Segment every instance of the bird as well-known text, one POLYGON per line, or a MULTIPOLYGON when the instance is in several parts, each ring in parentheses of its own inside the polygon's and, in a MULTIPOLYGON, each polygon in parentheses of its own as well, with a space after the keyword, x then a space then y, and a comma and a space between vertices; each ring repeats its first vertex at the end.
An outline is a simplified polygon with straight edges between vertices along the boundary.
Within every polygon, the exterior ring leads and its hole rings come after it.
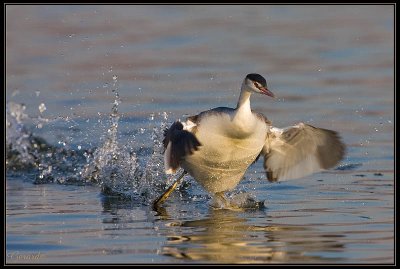
POLYGON ((177 181, 162 195, 153 204, 161 204, 177 185, 184 175, 188 173, 209 193, 225 202, 224 192, 233 190, 240 182, 249 166, 262 157, 266 177, 269 181, 273 182, 304 177, 316 172, 334 167, 344 158, 346 147, 337 131, 320 128, 301 122, 295 125, 283 128, 274 127, 269 119, 261 113, 251 111, 250 98, 253 93, 264 95, 275 98, 274 93, 268 88, 266 79, 262 75, 255 73, 249 73, 244 79, 241 86, 239 99, 235 108, 219 107, 204 111, 196 115, 187 117, 184 121, 176 120, 164 133, 164 166, 166 174, 173 174, 182 167, 184 171, 177 181))

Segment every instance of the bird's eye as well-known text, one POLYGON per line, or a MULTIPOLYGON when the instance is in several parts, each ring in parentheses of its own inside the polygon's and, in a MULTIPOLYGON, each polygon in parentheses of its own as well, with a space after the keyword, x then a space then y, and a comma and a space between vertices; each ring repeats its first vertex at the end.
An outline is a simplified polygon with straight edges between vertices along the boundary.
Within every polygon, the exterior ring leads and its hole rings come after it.
POLYGON ((259 86, 257 82, 253 82, 254 86, 258 88, 259 86))

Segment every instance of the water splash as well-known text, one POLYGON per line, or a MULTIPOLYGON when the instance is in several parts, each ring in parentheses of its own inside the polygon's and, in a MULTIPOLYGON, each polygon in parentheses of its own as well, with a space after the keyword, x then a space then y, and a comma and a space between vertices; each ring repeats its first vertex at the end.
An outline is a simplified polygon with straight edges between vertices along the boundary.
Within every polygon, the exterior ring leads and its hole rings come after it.
POLYGON ((63 183, 73 179, 74 183, 78 180, 74 176, 84 157, 82 151, 69 151, 64 148, 51 146, 43 138, 35 136, 26 129, 24 122, 31 118, 25 113, 25 106, 21 104, 17 104, 10 102, 6 104, 6 169, 11 172, 20 173, 28 172, 34 176, 34 183, 62 182, 63 183))
MULTIPOLYGON (((99 184, 102 188, 103 194, 121 196, 130 199, 136 199, 140 198, 142 202, 147 204, 155 198, 165 187, 169 181, 165 179, 165 175, 163 165, 163 153, 162 134, 165 127, 167 118, 166 113, 163 113, 163 120, 159 126, 153 128, 151 137, 153 144, 153 149, 144 166, 140 166, 138 154, 133 151, 134 144, 120 145, 117 138, 118 124, 118 117, 113 113, 117 111, 115 107, 110 116, 111 120, 111 125, 106 140, 102 146, 96 150, 92 156, 88 156, 86 165, 83 170, 82 175, 85 180, 99 184)), ((140 156, 142 159, 146 156, 140 156)))
MULTIPOLYGON (((102 145, 96 149, 82 149, 82 146, 71 148, 66 146, 65 141, 61 141, 55 146, 50 145, 43 139, 32 135, 23 124, 24 118, 47 123, 51 122, 42 119, 41 115, 37 118, 30 118, 24 112, 25 106, 12 103, 7 104, 7 172, 13 170, 24 174, 20 167, 24 167, 36 175, 34 183, 39 184, 55 182, 61 184, 96 184, 100 186, 103 194, 108 195, 114 195, 131 199, 139 199, 144 203, 148 204, 160 194, 173 179, 173 175, 168 177, 164 174, 163 147, 163 134, 167 126, 168 116, 166 112, 150 114, 148 130, 152 130, 150 136, 152 147, 151 153, 132 151, 136 147, 135 136, 130 143, 120 143, 118 137, 118 131, 121 115, 118 110, 121 101, 118 91, 118 77, 114 75, 111 89, 114 94, 114 100, 112 104, 107 131, 104 136, 102 145)), ((40 112, 44 112, 44 105, 39 105, 40 112)), ((76 141, 79 146, 81 141, 76 141)), ((145 132, 144 128, 141 133, 145 132)))
MULTIPOLYGON (((142 198, 142 202, 147 203, 160 193, 167 183, 164 179, 163 158, 163 146, 162 142, 163 131, 166 127, 168 116, 166 112, 157 114, 162 117, 161 125, 153 127, 151 138, 153 145, 153 149, 151 154, 143 168, 139 164, 139 159, 138 154, 133 151, 135 141, 127 145, 120 145, 118 141, 118 126, 120 118, 118 111, 118 107, 121 102, 118 92, 117 76, 114 76, 113 90, 115 97, 110 116, 110 127, 107 131, 107 135, 104 144, 91 155, 87 156, 86 164, 81 174, 84 180, 96 183, 100 185, 102 189, 102 193, 106 195, 117 195, 132 199, 142 198)), ((153 114, 150 120, 154 120, 155 115, 153 114)))
POLYGON ((37 157, 37 151, 45 147, 45 142, 39 139, 33 137, 31 133, 25 128, 23 121, 27 119, 28 115, 24 112, 26 108, 25 105, 11 102, 6 103, 6 169, 27 169, 35 166, 37 157))
MULTIPOLYGON (((25 109, 23 105, 12 104, 7 107, 7 143, 9 150, 7 154, 7 169, 14 167, 17 171, 23 163, 29 163, 31 171, 36 175, 33 183, 40 184, 48 183, 71 184, 92 184, 99 185, 103 194, 107 196, 116 196, 137 201, 148 205, 170 185, 174 179, 174 175, 165 175, 163 155, 164 150, 163 139, 164 130, 169 126, 167 112, 149 114, 149 123, 148 128, 139 129, 139 133, 152 131, 150 137, 151 151, 136 151, 132 150, 138 147, 134 137, 129 143, 120 143, 118 136, 119 123, 121 116, 119 109, 121 101, 118 91, 117 79, 115 76, 113 88, 114 98, 106 127, 108 125, 100 147, 93 149, 84 149, 79 145, 73 148, 67 147, 62 140, 55 146, 50 145, 42 139, 34 136, 26 130, 22 120, 29 118, 24 112, 25 109), (11 150, 17 154, 11 154, 11 150), (14 160, 17 156, 19 160, 14 160)), ((239 196, 232 194, 226 198, 232 206, 242 208, 257 208, 261 205, 246 194, 239 196)), ((190 181, 185 180, 179 189, 183 190, 192 185, 190 181)), ((177 192, 182 195, 184 192, 177 192)))
MULTIPOLYGON (((153 127, 151 138, 153 144, 153 148, 151 156, 147 162, 143 174, 141 178, 141 189, 144 194, 151 195, 153 188, 160 189, 164 187, 166 182, 160 182, 160 177, 165 177, 164 166, 164 160, 163 155, 164 149, 163 142, 163 132, 166 127, 168 118, 168 114, 165 112, 161 113, 162 119, 161 123, 159 127, 153 127)), ((154 119, 154 115, 152 115, 152 119, 154 119)))
POLYGON ((236 192, 227 194, 224 198, 214 197, 211 202, 211 207, 216 210, 224 209, 233 210, 262 210, 266 208, 265 201, 256 201, 255 195, 245 192, 236 192))
POLYGON ((92 155, 87 155, 86 164, 81 173, 83 180, 93 182, 101 185, 103 193, 108 194, 130 195, 135 192, 136 189, 135 180, 138 169, 138 164, 136 154, 119 145, 117 136, 118 132, 118 125, 120 117, 118 111, 118 107, 121 101, 118 91, 118 85, 117 76, 114 75, 112 91, 115 95, 115 99, 111 110, 110 119, 111 126, 107 131, 107 136, 105 142, 102 147, 98 148, 92 155))
MULTIPOLYGON (((118 112, 121 101, 118 91, 117 77, 113 77, 114 83, 113 87, 114 99, 107 123, 108 127, 102 140, 102 145, 95 149, 83 149, 79 144, 73 149, 65 145, 63 140, 56 146, 52 146, 42 139, 34 136, 28 132, 23 124, 23 119, 30 118, 24 113, 25 109, 23 105, 12 104, 7 107, 7 147, 18 154, 7 154, 7 170, 11 167, 17 167, 25 162, 31 164, 31 169, 36 175, 34 183, 39 184, 49 183, 70 184, 92 184, 99 185, 103 194, 107 196, 116 196, 135 201, 148 205, 170 185, 174 179, 174 175, 165 175, 163 155, 164 150, 163 139, 164 130, 168 127, 168 114, 164 112, 151 114, 148 119, 149 123, 148 128, 139 129, 139 133, 151 131, 149 144, 152 144, 151 151, 133 151, 137 146, 134 134, 132 140, 128 143, 120 143, 118 136, 119 121, 122 115, 118 112), (13 159, 8 157, 12 155, 20 158, 14 162, 14 166, 10 166, 13 159)), ((263 208, 262 202, 256 202, 254 198, 245 193, 235 192, 226 196, 226 200, 232 208, 251 209, 263 208)), ((179 189, 183 190, 192 185, 190 181, 186 180, 179 189)), ((214 208, 227 208, 226 205, 215 205, 214 208)), ((185 193, 181 191, 181 195, 185 193)))
POLYGON ((348 164, 342 164, 340 165, 336 168, 334 169, 337 170, 348 171, 355 170, 359 167, 362 166, 362 163, 350 163, 348 164))

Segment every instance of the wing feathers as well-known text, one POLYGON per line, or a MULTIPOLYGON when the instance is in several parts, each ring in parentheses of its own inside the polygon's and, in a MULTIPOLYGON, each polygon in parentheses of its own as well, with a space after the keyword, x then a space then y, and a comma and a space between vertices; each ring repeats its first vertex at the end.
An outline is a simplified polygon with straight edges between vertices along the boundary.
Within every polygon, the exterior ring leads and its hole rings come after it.
POLYGON ((164 160, 165 170, 167 174, 173 173, 178 169, 180 165, 180 161, 187 155, 193 154, 198 148, 201 144, 200 143, 195 136, 195 135, 188 131, 184 130, 184 125, 178 121, 173 123, 169 129, 164 132, 164 138, 163 142, 165 150, 164 155, 164 160))
POLYGON ((264 154, 264 166, 268 180, 273 181, 291 179, 302 177, 323 169, 328 169, 338 164, 345 154, 345 146, 341 141, 337 132, 301 123, 298 125, 282 129, 272 127, 268 134, 267 139, 261 154, 264 154))

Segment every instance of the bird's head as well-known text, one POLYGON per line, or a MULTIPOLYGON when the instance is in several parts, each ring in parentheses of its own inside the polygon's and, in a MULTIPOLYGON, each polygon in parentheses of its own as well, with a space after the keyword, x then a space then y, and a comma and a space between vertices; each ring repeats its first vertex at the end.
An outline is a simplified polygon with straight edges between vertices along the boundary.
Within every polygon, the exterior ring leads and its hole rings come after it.
POLYGON ((271 97, 275 97, 275 95, 267 88, 267 84, 266 79, 262 76, 258 74, 254 73, 251 73, 246 76, 243 83, 244 89, 248 91, 266 95, 271 97))

